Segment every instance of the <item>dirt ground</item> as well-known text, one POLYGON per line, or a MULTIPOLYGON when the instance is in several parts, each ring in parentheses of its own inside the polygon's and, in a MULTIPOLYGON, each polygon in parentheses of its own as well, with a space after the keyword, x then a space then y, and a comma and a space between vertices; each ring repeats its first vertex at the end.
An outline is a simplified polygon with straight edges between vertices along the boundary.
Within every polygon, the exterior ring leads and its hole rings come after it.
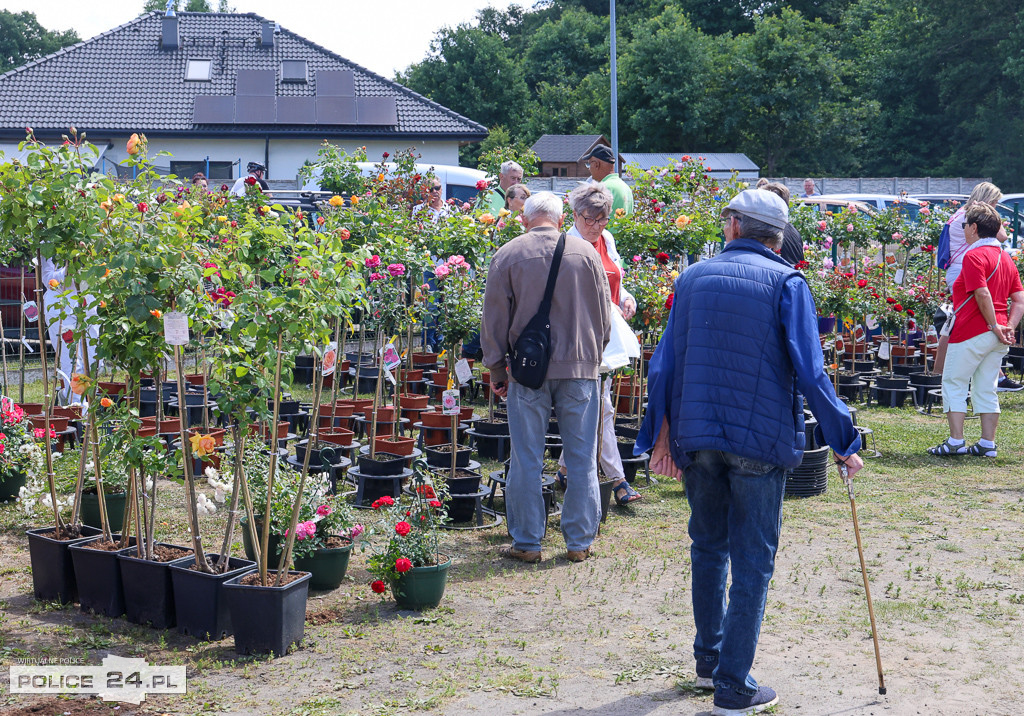
MULTIPOLYGON (((680 483, 664 482, 643 491, 646 499, 629 508, 614 508, 596 544, 597 556, 579 565, 568 562, 553 518, 540 565, 524 565, 497 558, 496 549, 507 540, 504 528, 449 535, 445 549, 456 558, 441 607, 421 613, 400 611, 370 593, 362 556, 354 553, 347 583, 332 593, 310 593, 305 641, 296 652, 272 660, 235 657, 232 640, 210 643, 33 601, 26 542, 12 507, 1 507, 5 528, 0 534, 0 661, 39 656, 80 656, 96 664, 108 653, 188 666, 188 695, 152 697, 141 707, 104 705, 87 699, 28 698, 7 693, 4 668, 1 713, 294 714, 577 714, 588 716, 655 716, 708 714, 713 704, 709 693, 693 689, 692 627, 686 500, 680 483)), ((1013 397, 1017 414, 1004 417, 1001 457, 994 461, 959 459, 948 463, 921 455, 925 446, 941 440, 941 423, 909 411, 877 411, 860 416, 874 428, 884 457, 871 462, 857 483, 857 504, 876 611, 887 694, 880 697, 865 597, 845 489, 833 474, 826 496, 786 502, 782 540, 753 675, 779 692, 778 714, 1017 714, 1024 706, 1024 653, 1021 612, 1024 601, 1024 487, 1020 443, 1024 398, 1013 397)))

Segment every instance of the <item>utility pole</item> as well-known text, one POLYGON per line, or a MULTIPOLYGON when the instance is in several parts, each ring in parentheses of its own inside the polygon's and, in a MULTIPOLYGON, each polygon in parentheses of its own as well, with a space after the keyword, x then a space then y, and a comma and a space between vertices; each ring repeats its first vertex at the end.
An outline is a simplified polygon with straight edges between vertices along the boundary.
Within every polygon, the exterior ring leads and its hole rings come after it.
POLYGON ((611 134, 612 150, 614 157, 614 171, 619 172, 618 118, 617 101, 617 57, 616 26, 616 0, 610 0, 610 35, 611 113, 611 134))

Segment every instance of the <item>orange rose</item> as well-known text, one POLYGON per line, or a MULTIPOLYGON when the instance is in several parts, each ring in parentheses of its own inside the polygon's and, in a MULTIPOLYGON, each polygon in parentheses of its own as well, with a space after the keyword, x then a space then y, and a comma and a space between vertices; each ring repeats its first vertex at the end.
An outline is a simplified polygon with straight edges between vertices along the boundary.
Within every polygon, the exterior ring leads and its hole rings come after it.
POLYGON ((150 314, 158 319, 162 318, 162 313, 159 309, 155 309, 150 311, 150 314))
POLYGON ((126 146, 126 150, 129 155, 134 155, 138 153, 141 142, 139 135, 134 132, 129 139, 126 146))
POLYGON ((352 196, 350 200, 351 204, 354 206, 358 205, 359 201, 359 197, 357 196, 352 196))
POLYGON ((201 457, 211 454, 215 451, 216 445, 216 441, 212 435, 204 435, 199 434, 190 436, 190 442, 193 453, 201 457))
POLYGON ((108 201, 104 201, 100 203, 100 207, 106 211, 109 214, 113 207, 112 202, 108 201))
POLYGON ((488 225, 493 224, 495 220, 493 215, 489 213, 484 213, 479 217, 479 221, 484 224, 488 225))
POLYGON ((100 300, 99 305, 102 308, 106 308, 107 305, 105 301, 104 300, 100 300))
POLYGON ((55 279, 51 279, 48 283, 48 284, 51 289, 55 289, 59 288, 60 284, 60 282, 55 279))
POLYGON ((90 385, 91 381, 88 377, 82 374, 74 373, 71 378, 71 389, 73 393, 80 396, 84 394, 90 385))
POLYGON ((693 221, 690 217, 682 213, 675 221, 676 228, 682 229, 689 225, 693 221))
POLYGON ((100 405, 104 408, 109 408, 114 404, 109 398, 105 397, 100 400, 100 405))

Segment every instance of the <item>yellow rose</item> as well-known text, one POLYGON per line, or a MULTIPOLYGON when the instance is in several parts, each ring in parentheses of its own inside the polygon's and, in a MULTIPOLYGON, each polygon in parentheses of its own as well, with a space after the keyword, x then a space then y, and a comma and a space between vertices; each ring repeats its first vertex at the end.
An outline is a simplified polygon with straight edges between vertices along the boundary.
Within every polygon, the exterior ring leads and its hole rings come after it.
POLYGON ((193 453, 201 457, 208 455, 214 452, 216 448, 216 441, 212 435, 205 435, 197 434, 189 437, 193 453))
POLYGON ((503 218, 510 215, 511 213, 510 211, 504 208, 502 208, 499 212, 499 218, 503 218))
POLYGON ((684 214, 680 214, 675 221, 676 228, 683 229, 689 225, 693 221, 690 217, 684 214))
POLYGON ((622 208, 618 208, 620 209, 616 209, 615 214, 616 218, 621 218, 625 216, 626 214, 625 210, 622 208))
POLYGON ((113 207, 112 202, 108 201, 104 201, 100 203, 100 207, 104 209, 109 215, 113 207))
POLYGON ((123 194, 117 193, 112 197, 114 202, 120 202, 124 201, 125 197, 123 194))
POLYGON ((357 196, 352 196, 350 199, 351 205, 356 206, 359 202, 359 197, 357 196))
POLYGON ((495 220, 492 214, 488 213, 484 213, 479 217, 479 221, 484 224, 488 225, 493 224, 495 220))
POLYGON ((329 199, 328 203, 332 206, 336 207, 344 205, 344 200, 341 196, 335 195, 329 199))

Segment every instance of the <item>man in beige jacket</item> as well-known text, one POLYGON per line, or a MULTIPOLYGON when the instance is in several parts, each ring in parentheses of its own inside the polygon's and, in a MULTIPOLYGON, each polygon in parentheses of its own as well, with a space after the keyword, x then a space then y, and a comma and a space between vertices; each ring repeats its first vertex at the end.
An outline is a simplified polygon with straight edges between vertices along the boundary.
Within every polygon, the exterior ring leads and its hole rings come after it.
POLYGON ((523 329, 539 309, 562 224, 562 201, 548 191, 532 195, 524 205, 523 216, 527 232, 502 246, 492 258, 485 292, 481 338, 485 364, 491 372, 491 384, 496 395, 507 398, 512 455, 505 492, 508 529, 514 543, 501 549, 501 555, 527 562, 539 562, 547 518, 541 488, 545 433, 553 405, 557 415, 568 472, 574 476, 566 489, 561 520, 569 561, 585 561, 599 525, 600 511, 596 453, 600 401, 598 376, 602 355, 610 335, 610 300, 608 283, 599 255, 587 241, 567 235, 550 311, 550 358, 545 383, 536 391, 509 380, 507 357, 523 329))

